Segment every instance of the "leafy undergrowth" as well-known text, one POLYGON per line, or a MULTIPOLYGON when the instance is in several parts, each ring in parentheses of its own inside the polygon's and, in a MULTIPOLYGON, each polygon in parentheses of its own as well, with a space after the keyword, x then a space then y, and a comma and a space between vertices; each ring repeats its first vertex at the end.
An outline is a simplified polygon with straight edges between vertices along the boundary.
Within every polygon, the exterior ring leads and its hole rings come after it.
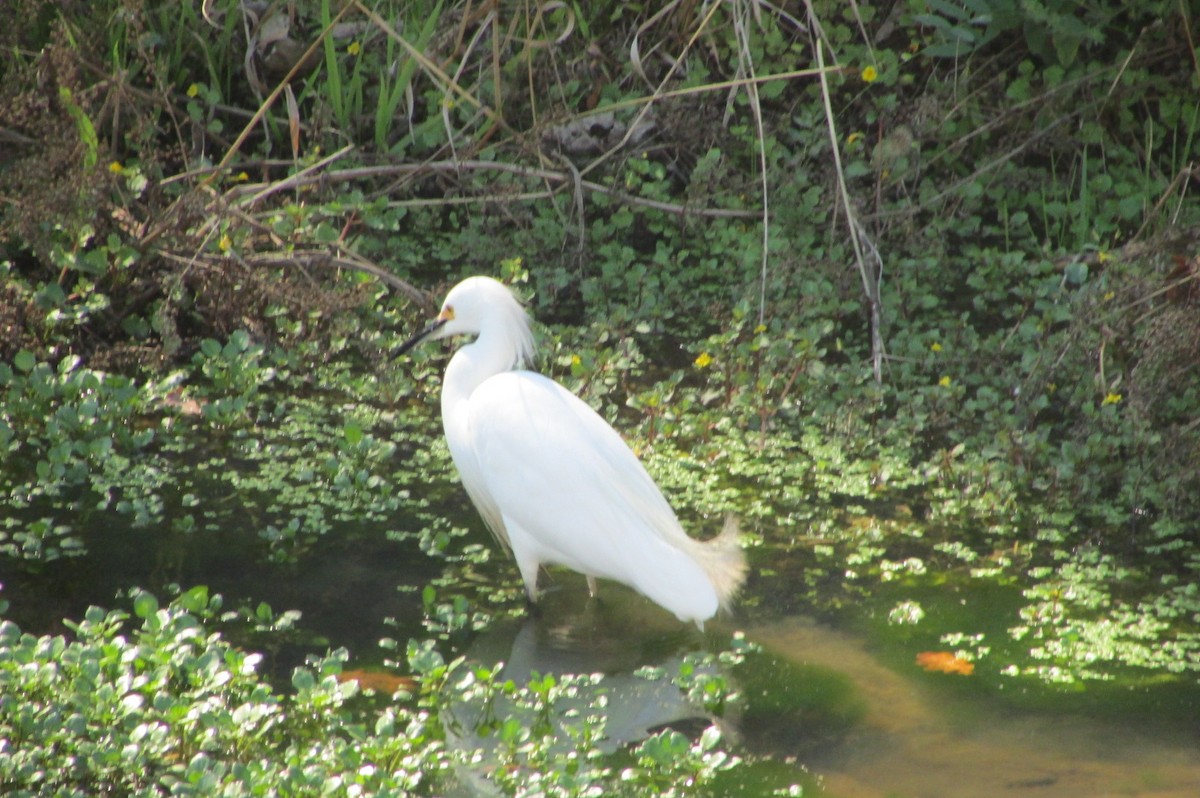
MULTIPOLYGON (((121 386, 135 393, 119 426, 156 432, 131 459, 171 471, 170 489, 147 483, 140 467, 102 472, 61 470, 61 488, 38 497, 53 526, 67 526, 75 510, 105 495, 141 495, 141 502, 109 502, 93 512, 122 514, 144 524, 183 523, 189 535, 208 535, 266 495, 241 535, 258 536, 263 561, 301 557, 331 526, 320 522, 299 524, 286 540, 277 537, 279 519, 303 512, 375 522, 400 508, 413 513, 413 534, 441 571, 423 589, 426 635, 405 644, 398 666, 416 679, 416 694, 384 707, 358 700, 355 687, 338 679, 347 655, 338 651, 295 671, 288 686, 258 674, 259 656, 228 644, 220 631, 240 622, 203 589, 189 590, 164 607, 141 590, 127 595, 132 612, 89 610, 63 634, 26 634, 10 621, 0 629, 5 783, 17 794, 73 794, 99 788, 131 793, 249 794, 259 787, 344 794, 385 792, 435 794, 455 780, 485 778, 508 793, 540 788, 556 794, 683 794, 745 765, 727 748, 716 726, 694 738, 669 729, 614 754, 606 745, 600 677, 510 679, 457 656, 472 637, 522 605, 520 585, 512 569, 489 565, 489 552, 441 515, 436 493, 453 489, 434 411, 440 354, 424 353, 407 373, 368 378, 341 363, 318 371, 319 398, 243 388, 261 384, 266 362, 276 379, 290 363, 286 354, 251 350, 234 342, 206 346, 179 401, 161 407, 161 386, 121 386), (463 737, 455 706, 507 706, 481 737, 463 737), (214 380, 212 357, 253 377, 214 380), (239 499, 232 509, 212 510, 212 499, 232 491, 239 499), (557 717, 574 718, 595 703, 566 738, 557 717), (238 413, 203 411, 236 398, 238 413), (378 409, 379 397, 390 395, 400 409, 378 409)), ((1085 514, 1032 489, 1025 469, 1003 468, 968 450, 925 454, 893 429, 864 440, 856 432, 869 405, 834 404, 837 366, 807 364, 800 400, 767 413, 737 388, 730 391, 717 343, 709 340, 691 364, 656 381, 609 382, 577 367, 621 350, 636 362, 637 341, 584 351, 555 336, 561 378, 577 386, 623 429, 693 528, 730 511, 741 514, 754 568, 743 611, 757 618, 816 611, 845 619, 882 617, 901 648, 949 648, 981 678, 1056 686, 1106 678, 1127 686, 1196 679, 1195 584, 1160 567, 1191 548, 1177 544, 1123 564, 1097 544, 1066 546, 1086 533, 1085 514)), ((40 395, 46 419, 80 410, 76 384, 99 390, 100 379, 78 366, 64 375, 23 357, 7 380, 25 396, 40 395)), ((691 681, 695 664, 674 675, 706 705, 738 704, 734 685, 691 681)), ((20 471, 5 470, 10 501, 31 489, 20 471)), ((52 464, 51 449, 22 439, 19 454, 52 464)), ((29 565, 54 556, 45 544, 19 552, 29 565)), ((82 528, 65 549, 85 554, 82 528)))
MULTIPOLYGON (((445 661, 430 643, 409 642, 405 656, 413 684, 386 704, 362 699, 356 680, 341 678, 346 651, 335 651, 293 671, 290 689, 282 691, 257 674, 261 656, 230 645, 215 628, 221 625, 221 599, 195 587, 163 607, 151 593, 131 592, 133 614, 90 608, 81 620, 68 623, 70 635, 32 636, 9 621, 0 622, 0 779, 8 795, 88 795, 104 792, 126 795, 260 795, 264 791, 310 795, 439 795, 463 779, 487 779, 514 793, 535 789, 561 795, 688 795, 740 761, 724 751, 721 732, 712 725, 694 742, 671 728, 651 735, 615 758, 604 747, 603 691, 590 690, 602 677, 534 677, 525 685, 502 679, 485 667, 445 661), (455 706, 487 707, 504 704, 506 717, 489 728, 476 723, 466 738, 452 714, 455 706), (581 694, 590 696, 590 715, 566 710, 581 694)), ((699 662, 694 660, 676 674, 645 673, 647 683, 673 679, 681 688, 723 702, 729 693, 725 684, 694 675, 699 662)), ((745 643, 721 655, 730 665, 744 657, 745 643)))
MULTIPOLYGON (((888 590, 898 624, 921 624, 930 586, 1004 586, 1020 594, 1000 628, 984 618, 966 619, 989 628, 947 628, 940 632, 974 641, 971 656, 999 673, 1055 683, 1091 679, 1180 677, 1200 669, 1193 573, 1200 558, 1184 524, 1164 510, 1144 521, 1148 535, 1139 545, 1123 525, 1147 511, 1124 506, 1125 495, 1096 499, 1089 484, 1063 480, 1061 474, 1135 447, 1137 433, 1120 428, 1121 403, 1100 401, 1091 413, 1112 429, 1075 463, 1058 450, 1028 445, 1055 430, 1034 427, 1022 447, 1015 438, 995 447, 988 424, 948 449, 929 445, 915 420, 881 419, 868 375, 824 360, 809 340, 789 330, 781 339, 749 321, 694 346, 690 364, 653 381, 645 373, 636 335, 589 349, 547 329, 549 371, 593 401, 630 439, 690 526, 703 531, 726 513, 736 513, 761 562, 744 602, 762 613, 877 610, 872 597, 882 588, 909 584, 924 597, 910 602, 888 590)), ((498 584, 490 550, 470 533, 474 519, 448 512, 458 494, 435 417, 440 355, 429 350, 387 375, 367 375, 338 360, 298 379, 295 354, 269 353, 236 335, 228 344, 206 343, 187 374, 148 384, 93 373, 75 362, 55 370, 24 355, 3 375, 12 427, 40 433, 11 437, 3 484, 10 513, 1 539, 7 557, 35 566, 65 555, 86 555, 85 535, 113 512, 135 527, 160 528, 181 536, 225 535, 248 541, 248 556, 284 563, 300 561, 326 536, 352 534, 414 541, 432 559, 423 597, 428 629, 444 638, 481 628, 522 605, 517 584, 498 584), (283 394, 271 383, 287 380, 295 389, 283 394)), ((934 412, 950 416, 978 412, 954 387, 936 383, 918 390, 934 412)), ((986 409, 1008 427, 1016 426, 1017 410, 986 409)))
MULTIPOLYGON (((521 605, 520 585, 463 517, 435 416, 442 355, 431 348, 391 367, 386 356, 435 304, 428 294, 471 272, 496 273, 513 283, 542 322, 543 369, 583 395, 628 437, 694 529, 715 528, 726 511, 740 514, 755 570, 743 601, 757 617, 812 611, 861 622, 897 649, 947 649, 980 683, 1078 691, 1097 682, 1194 684, 1200 666, 1197 519, 1200 515, 1200 335, 1194 158, 1199 122, 1196 19, 1180 3, 978 1, 882 6, 814 1, 805 20, 763 3, 676 4, 649 16, 626 3, 548 4, 483 12, 466 3, 148 3, 4 3, 0 47, 0 197, 0 556, 29 586, 67 558, 86 559, 94 530, 131 528, 223 545, 232 535, 255 562, 283 568, 310 559, 327 538, 389 537, 424 554, 431 566, 404 588, 421 597, 417 672, 466 673, 437 660, 521 605)), ((382 738, 400 725, 423 724, 443 709, 432 692, 364 723, 327 659, 288 689, 260 681, 247 655, 213 637, 212 616, 189 592, 166 609, 132 596, 142 626, 93 610, 66 636, 24 636, 6 623, 3 691, 6 722, 45 743, 19 771, 30 793, 62 770, 61 793, 250 785, 347 793, 432 788, 404 781, 422 766, 437 779, 458 763, 437 732, 414 727, 414 749, 382 738), (85 779, 57 765, 66 739, 103 768, 85 779), (230 736, 189 738, 208 705, 230 736), (91 683, 108 688, 94 718, 72 702, 91 683), (165 673, 187 711, 146 687, 165 673), (166 712, 183 712, 181 739, 169 734, 166 712), (20 695, 50 693, 41 716, 20 695), (171 672, 173 649, 195 660, 171 672), (313 701, 336 711, 304 720, 313 701)), ((559 793, 675 788, 730 765, 712 732, 685 739, 663 735, 624 766, 582 752, 554 777, 559 793)), ((497 779, 517 794, 554 768, 552 753, 510 727, 497 779)))

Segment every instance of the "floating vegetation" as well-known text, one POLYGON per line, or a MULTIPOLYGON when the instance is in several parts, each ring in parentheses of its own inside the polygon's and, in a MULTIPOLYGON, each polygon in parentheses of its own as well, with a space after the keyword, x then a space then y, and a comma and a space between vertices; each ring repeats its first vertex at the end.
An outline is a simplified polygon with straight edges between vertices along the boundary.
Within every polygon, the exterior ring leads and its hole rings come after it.
MULTIPOLYGON (((1159 717, 1193 710, 1200 667, 1200 424, 1200 349, 1195 22, 1178 3, 1022 3, 1039 18, 1024 26, 996 0, 936 4, 916 15, 880 4, 812 2, 803 21, 768 3, 672 4, 673 13, 643 14, 639 4, 548 3, 476 16, 454 3, 155 3, 6 0, 23 24, 2 26, 0 293, 0 566, 10 604, 0 625, 0 788, 12 794, 440 794, 485 772, 502 793, 799 795, 792 740, 816 756, 828 739, 795 730, 877 731, 915 680, 938 693, 1076 709, 1090 700, 1159 717), (744 652, 730 635, 683 641, 664 631, 636 663, 520 672, 509 639, 499 654, 478 647, 525 612, 516 569, 488 543, 453 475, 434 409, 442 354, 430 349, 397 370, 385 358, 425 312, 423 292, 473 273, 494 273, 518 288, 541 323, 542 368, 585 398, 632 444, 692 532, 705 537, 735 512, 753 568, 732 623, 789 629, 803 652, 806 616, 847 635, 818 666, 744 652), (678 708, 670 726, 605 744, 614 685, 678 708), (303 611, 274 612, 256 594, 286 582, 303 611), (479 699, 496 710, 475 729, 450 710, 479 699), (202 582, 251 585, 223 606, 202 582)), ((948 725, 910 710, 890 766, 921 761, 949 774, 954 741, 1003 731, 948 725)), ((548 630, 574 640, 623 600, 619 592, 548 630)), ((994 792, 1055 784, 1051 768, 998 776, 994 792)), ((563 604, 586 593, 552 572, 563 604)), ((893 784, 880 792, 937 792, 893 784)))

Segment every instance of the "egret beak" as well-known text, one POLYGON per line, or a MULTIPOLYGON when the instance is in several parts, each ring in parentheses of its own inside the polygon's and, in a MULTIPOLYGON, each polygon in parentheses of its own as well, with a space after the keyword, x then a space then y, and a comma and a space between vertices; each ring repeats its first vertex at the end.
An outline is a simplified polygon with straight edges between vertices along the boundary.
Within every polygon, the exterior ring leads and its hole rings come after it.
POLYGON ((450 317, 439 316, 439 317, 422 330, 406 341, 395 354, 396 358, 406 353, 438 330, 450 320, 450 317))

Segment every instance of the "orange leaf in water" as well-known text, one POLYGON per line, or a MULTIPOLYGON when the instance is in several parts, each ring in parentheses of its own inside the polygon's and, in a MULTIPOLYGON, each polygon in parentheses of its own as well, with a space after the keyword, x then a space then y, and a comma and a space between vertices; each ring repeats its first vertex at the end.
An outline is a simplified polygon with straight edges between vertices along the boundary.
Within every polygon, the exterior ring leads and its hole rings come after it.
POLYGON ((916 664, 927 671, 933 672, 956 673, 963 675, 972 675, 974 668, 973 663, 960 658, 949 652, 940 652, 928 651, 917 653, 916 658, 916 664))
POLYGON ((344 671, 337 676, 338 681, 343 683, 353 681, 358 683, 360 689, 373 691, 390 695, 400 690, 411 691, 416 688, 416 681, 410 677, 400 676, 385 672, 358 669, 344 671))

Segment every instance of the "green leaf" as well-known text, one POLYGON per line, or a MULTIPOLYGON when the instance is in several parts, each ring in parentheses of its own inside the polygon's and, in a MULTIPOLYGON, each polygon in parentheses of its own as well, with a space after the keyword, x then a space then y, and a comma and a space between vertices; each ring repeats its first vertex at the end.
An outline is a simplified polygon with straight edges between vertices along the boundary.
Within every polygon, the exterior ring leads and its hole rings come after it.
POLYGON ((305 668, 298 668, 293 672, 292 685, 297 691, 302 693, 311 691, 316 685, 316 680, 312 671, 305 668))
POLYGON ((334 243, 338 241, 341 235, 339 229, 323 221, 318 223, 314 231, 314 236, 315 240, 321 243, 334 243))
POLYGON ((78 134, 85 147, 84 158, 84 166, 88 169, 94 168, 98 162, 99 141, 94 126, 82 108, 74 102, 73 96, 69 88, 63 86, 58 89, 60 99, 75 123, 78 134))
POLYGON ((134 597, 133 608, 136 616, 145 619, 154 615, 159 610, 159 603, 155 596, 147 592, 141 591, 134 597))
POLYGON ((21 350, 13 357, 13 366, 20 371, 27 373, 31 371, 36 365, 36 358, 32 353, 27 350, 21 350))
POLYGON ((1117 204, 1117 211, 1119 216, 1123 219, 1130 220, 1138 218, 1142 215, 1145 199, 1141 194, 1122 197, 1117 204))
POLYGON ((207 610, 209 602, 209 591, 207 586, 200 585, 192 588, 181 595, 178 600, 179 605, 189 612, 195 614, 199 614, 207 610))

